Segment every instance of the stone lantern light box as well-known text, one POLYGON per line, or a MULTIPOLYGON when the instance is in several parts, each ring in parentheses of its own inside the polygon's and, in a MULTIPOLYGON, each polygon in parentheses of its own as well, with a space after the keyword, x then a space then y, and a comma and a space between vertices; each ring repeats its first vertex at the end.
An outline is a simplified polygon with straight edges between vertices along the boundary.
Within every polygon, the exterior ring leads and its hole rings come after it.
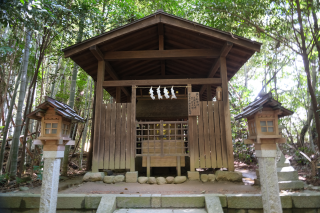
POLYGON ((235 118, 237 120, 243 118, 247 119, 249 134, 248 138, 243 142, 246 144, 253 144, 254 142, 256 148, 260 148, 261 144, 268 144, 270 145, 265 145, 267 149, 274 148, 276 143, 286 143, 286 138, 281 137, 281 132, 279 132, 278 121, 279 118, 293 114, 293 112, 281 106, 281 103, 272 98, 271 92, 266 94, 262 94, 260 98, 251 103, 244 109, 242 113, 238 114, 235 118))
POLYGON ((83 118, 76 114, 76 113, 71 107, 56 100, 47 96, 45 97, 45 102, 44 102, 38 106, 36 110, 27 115, 30 119, 41 121, 41 134, 33 143, 36 145, 44 145, 43 150, 46 151, 64 151, 65 145, 74 145, 74 141, 70 137, 71 124, 74 122, 84 122, 83 118))

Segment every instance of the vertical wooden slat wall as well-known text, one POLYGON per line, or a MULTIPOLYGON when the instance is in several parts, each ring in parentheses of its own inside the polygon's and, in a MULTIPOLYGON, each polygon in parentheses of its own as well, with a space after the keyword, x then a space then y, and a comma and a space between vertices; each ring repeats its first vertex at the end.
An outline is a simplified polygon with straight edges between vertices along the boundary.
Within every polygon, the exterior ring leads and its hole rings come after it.
POLYGON ((194 121, 192 129, 194 130, 192 134, 193 138, 192 145, 193 143, 193 152, 194 158, 192 158, 195 168, 228 168, 227 149, 226 136, 224 114, 223 101, 202 101, 200 104, 200 115, 194 121))
POLYGON ((98 169, 130 169, 131 157, 131 108, 130 103, 119 103, 117 104, 111 104, 103 105, 101 112, 101 119, 101 127, 101 132, 99 148, 100 146, 99 154, 98 169))

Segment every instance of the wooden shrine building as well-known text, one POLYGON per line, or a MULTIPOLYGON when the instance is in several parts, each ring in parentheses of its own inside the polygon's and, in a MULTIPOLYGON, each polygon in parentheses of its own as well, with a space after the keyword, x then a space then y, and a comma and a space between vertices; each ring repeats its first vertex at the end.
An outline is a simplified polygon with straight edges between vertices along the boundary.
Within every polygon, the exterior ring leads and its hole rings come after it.
POLYGON ((94 79, 96 83, 96 89, 92 170, 97 173, 99 169, 129 169, 135 171, 135 158, 142 157, 142 164, 149 172, 151 167, 177 167, 178 175, 181 167, 185 166, 185 159, 190 158, 190 172, 198 168, 226 168, 230 171, 234 171, 234 164, 228 92, 228 82, 254 53, 260 51, 261 43, 256 42, 168 14, 161 10, 144 18, 76 44, 63 50, 65 57, 69 57, 94 79), (103 89, 107 91, 117 101, 105 104, 102 99, 103 89), (172 85, 177 99, 165 99, 164 94, 164 87, 171 91, 172 85), (156 90, 160 85, 163 98, 159 101, 156 90), (149 90, 152 85, 156 100, 151 99, 149 90), (217 101, 212 101, 215 96, 217 101))

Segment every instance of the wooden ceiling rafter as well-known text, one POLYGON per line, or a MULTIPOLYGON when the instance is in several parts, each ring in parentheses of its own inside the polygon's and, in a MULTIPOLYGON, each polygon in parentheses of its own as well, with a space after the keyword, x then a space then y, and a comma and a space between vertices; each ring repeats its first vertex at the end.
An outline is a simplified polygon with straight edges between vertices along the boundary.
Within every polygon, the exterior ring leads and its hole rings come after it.
POLYGON ((160 65, 158 61, 150 61, 150 63, 146 63, 141 66, 135 67, 130 70, 128 70, 125 72, 121 72, 120 75, 123 76, 129 75, 133 75, 134 72, 137 75, 136 71, 137 72, 142 70, 149 69, 151 67, 156 67, 154 66, 160 67, 160 65))
MULTIPOLYGON (((164 30, 163 25, 164 24, 160 23, 158 25, 158 29, 159 45, 159 50, 164 50, 164 30)), ((165 76, 165 60, 161 60, 161 75, 164 76, 165 76)))
POLYGON ((128 72, 128 71, 133 70, 142 66, 145 66, 147 64, 153 63, 153 61, 147 60, 143 60, 139 61, 126 61, 125 63, 122 61, 115 61, 110 63, 116 63, 121 62, 123 63, 118 66, 115 67, 120 71, 117 72, 121 75, 128 72), (125 65, 127 66, 122 66, 125 65))
MULTIPOLYGON (((170 34, 166 35, 167 40, 169 41, 173 41, 185 44, 188 44, 192 46, 192 48, 202 49, 204 48, 208 48, 208 45, 201 43, 197 42, 197 40, 188 40, 188 39, 184 37, 182 38, 178 36, 170 34)), ((215 46, 217 45, 213 45, 210 47, 215 46)))
POLYGON ((178 67, 173 65, 174 64, 168 63, 167 64, 168 70, 175 71, 176 71, 177 74, 182 74, 186 75, 191 74, 197 74, 197 72, 194 72, 193 68, 192 70, 190 69, 186 70, 188 69, 182 69, 178 67))
POLYGON ((124 49, 128 49, 130 46, 141 43, 142 42, 151 38, 154 38, 155 34, 155 28, 153 27, 152 29, 148 28, 147 30, 142 31, 138 33, 136 33, 128 38, 121 38, 117 40, 112 42, 112 41, 105 42, 101 47, 101 51, 105 52, 112 51, 118 51, 124 49))
POLYGON ((175 28, 169 25, 165 28, 167 29, 166 31, 170 36, 170 34, 179 36, 180 35, 183 33, 184 34, 184 38, 194 41, 196 40, 198 43, 202 43, 207 45, 209 46, 213 46, 222 47, 222 46, 221 42, 218 42, 210 40, 210 37, 194 32, 190 32, 187 30, 186 30, 179 28, 175 28))

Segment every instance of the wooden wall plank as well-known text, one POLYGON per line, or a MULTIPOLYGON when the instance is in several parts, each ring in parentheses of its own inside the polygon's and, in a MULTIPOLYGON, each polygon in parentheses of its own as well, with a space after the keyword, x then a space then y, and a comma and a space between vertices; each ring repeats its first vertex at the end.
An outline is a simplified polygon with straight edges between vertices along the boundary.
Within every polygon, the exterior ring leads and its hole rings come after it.
POLYGON ((214 104, 214 114, 215 132, 216 150, 217 164, 217 168, 222 168, 222 164, 221 147, 221 132, 220 127, 219 104, 220 103, 216 102, 214 104))
POLYGON ((115 140, 116 122, 116 104, 112 103, 114 104, 111 104, 111 121, 110 119, 111 125, 111 129, 110 146, 110 154, 109 169, 115 169, 115 145, 115 140))
POLYGON ((126 169, 130 169, 131 151, 131 142, 132 144, 131 137, 131 105, 130 103, 127 103, 126 124, 126 142, 126 169))
POLYGON ((116 104, 116 126, 115 143, 115 169, 120 169, 120 157, 121 143, 120 139, 121 135, 121 104, 116 104))
POLYGON ((231 119, 229 102, 228 95, 228 82, 227 71, 226 58, 224 57, 220 57, 220 74, 222 81, 222 94, 224 106, 225 128, 226 142, 227 148, 228 166, 228 170, 230 171, 234 171, 234 165, 233 146, 232 140, 231 123, 231 119))
POLYGON ((210 149, 211 151, 209 139, 208 124, 209 121, 208 116, 208 105, 207 107, 208 102, 206 101, 204 101, 203 104, 203 109, 202 107, 203 112, 202 117, 203 115, 204 132, 204 142, 205 146, 204 148, 205 154, 206 168, 211 168, 210 149))
POLYGON ((223 101, 218 101, 219 103, 220 118, 221 134, 221 146, 222 152, 221 150, 222 156, 222 165, 224 168, 228 168, 227 150, 226 141, 225 121, 224 116, 224 112, 223 101))
POLYGON ((103 61, 98 61, 97 79, 96 88, 95 87, 96 92, 95 113, 95 120, 94 127, 95 125, 94 132, 93 146, 92 167, 92 172, 98 172, 98 165, 99 157, 100 133, 101 112, 102 102, 103 90, 102 86, 104 78, 105 68, 105 62, 103 61))
POLYGON ((136 85, 132 85, 131 103, 131 140, 131 148, 130 165, 130 171, 133 172, 135 171, 135 155, 136 137, 136 85))
POLYGON ((127 104, 125 103, 122 104, 121 113, 121 141, 120 158, 120 169, 126 169, 125 159, 126 145, 126 112, 127 104))
POLYGON ((105 131, 105 135, 104 158, 104 169, 109 169, 110 154, 114 152, 110 150, 110 145, 111 127, 111 112, 112 112, 111 108, 111 104, 109 102, 107 105, 106 114, 105 131))
POLYGON ((208 101, 208 108, 209 126, 209 138, 210 142, 211 158, 211 164, 212 168, 216 168, 216 152, 215 135, 214 119, 213 104, 215 102, 211 101, 208 101))
POLYGON ((100 139, 99 152, 98 169, 104 169, 104 153, 105 131, 104 133, 105 127, 105 118, 104 120, 106 113, 106 105, 104 104, 102 104, 101 113, 100 134, 100 139))
POLYGON ((200 168, 200 164, 199 159, 200 161, 199 146, 199 128, 197 122, 197 118, 200 117, 201 116, 197 116, 197 117, 196 116, 194 120, 193 118, 193 130, 194 134, 193 138, 194 138, 193 142, 194 154, 194 159, 193 159, 195 164, 195 168, 200 168))
POLYGON ((203 106, 204 102, 202 100, 200 103, 200 114, 198 122, 199 124, 198 129, 199 127, 199 142, 200 160, 200 168, 206 168, 205 161, 205 156, 204 158, 205 153, 204 148, 205 148, 204 137, 204 129, 203 112, 203 106))

